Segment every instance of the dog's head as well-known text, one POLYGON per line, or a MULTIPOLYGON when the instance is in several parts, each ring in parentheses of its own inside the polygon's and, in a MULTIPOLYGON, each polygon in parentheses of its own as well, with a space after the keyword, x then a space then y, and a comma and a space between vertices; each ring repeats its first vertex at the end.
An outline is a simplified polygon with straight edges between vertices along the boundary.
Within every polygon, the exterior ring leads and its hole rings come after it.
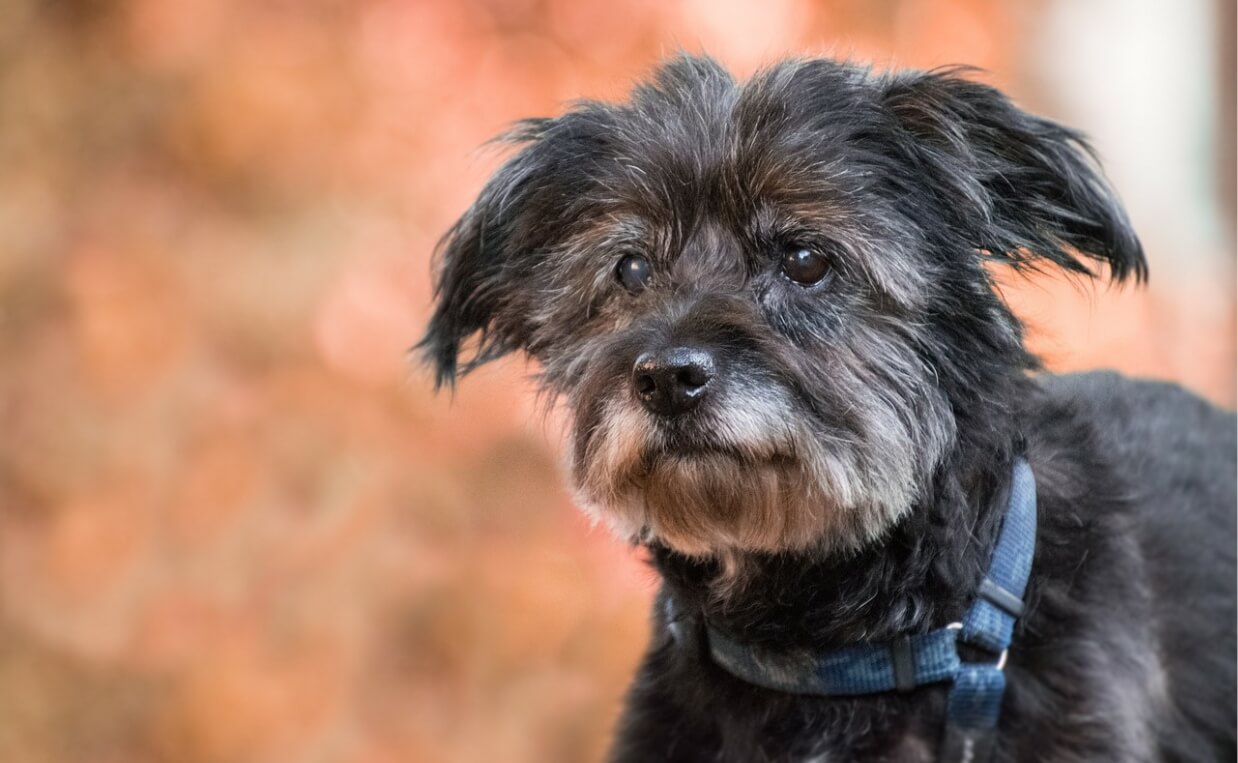
POLYGON ((710 59, 685 57, 667 63, 623 105, 582 102, 559 118, 526 120, 507 137, 521 146, 443 241, 434 316, 421 346, 442 384, 485 361, 520 348, 540 363, 544 389, 569 403, 574 426, 573 480, 585 504, 625 535, 655 540, 687 554, 855 547, 873 539, 912 506, 969 429, 991 425, 988 414, 1035 362, 1023 348, 1021 327, 995 292, 986 261, 1033 269, 1048 264, 1087 276, 1101 263, 1115 280, 1146 273, 1141 248, 1078 133, 1021 111, 999 92, 948 71, 884 75, 826 60, 784 62, 740 85, 710 59))

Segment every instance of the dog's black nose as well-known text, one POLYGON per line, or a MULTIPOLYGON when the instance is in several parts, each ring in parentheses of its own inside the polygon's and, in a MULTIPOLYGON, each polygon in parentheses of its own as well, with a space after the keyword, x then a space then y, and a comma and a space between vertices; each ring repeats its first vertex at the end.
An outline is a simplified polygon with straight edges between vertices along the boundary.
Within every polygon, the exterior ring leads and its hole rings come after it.
POLYGON ((704 349, 680 346, 654 352, 646 352, 638 357, 633 368, 632 382, 639 399, 648 410, 659 415, 672 416, 687 412, 696 406, 704 396, 711 381, 715 375, 715 362, 713 356, 704 349))

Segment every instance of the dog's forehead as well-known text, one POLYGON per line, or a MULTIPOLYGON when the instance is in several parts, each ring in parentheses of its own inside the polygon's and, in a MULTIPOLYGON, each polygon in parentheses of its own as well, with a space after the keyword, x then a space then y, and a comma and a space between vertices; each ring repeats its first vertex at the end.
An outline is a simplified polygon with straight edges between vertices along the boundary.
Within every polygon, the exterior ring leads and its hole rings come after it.
POLYGON ((601 199, 614 202, 622 210, 658 222, 681 222, 709 213, 720 223, 747 224, 758 210, 766 216, 818 216, 831 205, 841 207, 859 191, 865 174, 862 161, 849 153, 843 141, 833 142, 824 137, 798 134, 783 136, 748 136, 732 123, 735 118, 716 117, 717 130, 669 130, 620 147, 604 158, 598 180, 601 199))
POLYGON ((832 62, 818 61, 782 65, 759 74, 745 83, 736 83, 723 71, 705 66, 667 66, 651 86, 637 88, 628 102, 609 109, 607 140, 621 174, 641 190, 663 201, 687 194, 706 197, 712 193, 792 199, 833 187, 848 188, 856 178, 847 173, 864 162, 858 139, 881 131, 884 119, 872 86, 862 71, 832 62))
POLYGON ((855 142, 848 139, 847 130, 826 119, 810 122, 780 116, 772 95, 758 101, 738 97, 718 103, 662 103, 656 116, 632 106, 615 110, 607 138, 598 142, 599 152, 590 158, 595 213, 589 223, 622 234, 656 234, 667 249, 679 253, 697 239, 720 244, 728 234, 747 244, 760 234, 781 237, 802 229, 845 237, 859 214, 870 213, 883 202, 868 191, 879 171, 855 142), (771 114, 754 115, 758 108, 773 110, 771 114))
POLYGON ((636 92, 628 103, 615 105, 591 103, 569 117, 570 130, 554 134, 574 139, 558 146, 559 154, 576 156, 568 166, 578 179, 583 193, 575 197, 576 218, 553 249, 569 256, 572 270, 601 289, 606 272, 603 266, 630 251, 644 254, 675 283, 697 283, 706 278, 734 279, 764 269, 782 247, 811 246, 828 251, 865 280, 901 301, 910 301, 921 284, 914 231, 891 198, 879 190, 889 162, 873 152, 872 136, 882 128, 873 112, 862 105, 873 100, 863 82, 827 67, 781 69, 742 85, 694 70, 636 92), (574 142, 579 133, 591 136, 587 142, 574 142))
POLYGON ((730 146, 692 142, 687 136, 671 133, 660 143, 645 150, 618 151, 608 167, 597 172, 593 197, 594 212, 585 221, 595 239, 630 242, 651 249, 655 254, 680 258, 725 252, 739 258, 759 241, 793 237, 804 231, 844 237, 860 209, 854 170, 830 164, 826 157, 792 156, 773 148, 737 144, 730 146))

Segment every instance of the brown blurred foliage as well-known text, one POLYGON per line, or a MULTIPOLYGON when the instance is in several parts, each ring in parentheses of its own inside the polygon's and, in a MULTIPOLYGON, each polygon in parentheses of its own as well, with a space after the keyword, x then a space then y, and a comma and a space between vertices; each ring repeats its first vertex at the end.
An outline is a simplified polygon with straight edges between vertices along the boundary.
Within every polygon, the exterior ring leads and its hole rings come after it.
MULTIPOLYGON (((516 117, 553 113, 574 96, 615 97, 664 53, 703 46, 744 73, 784 52, 833 50, 886 63, 925 65, 962 61, 992 69, 997 84, 1014 86, 1020 24, 1042 4, 950 0, 733 3, 569 0, 371 1, 135 0, 124 2, 7 0, 0 9, 0 589, 0 760, 17 762, 570 761, 599 759, 645 633, 653 579, 633 553, 577 517, 561 485, 556 424, 542 424, 519 361, 502 362, 439 398, 405 356, 429 312, 429 257, 437 238, 469 202, 498 158, 475 148, 516 117)), ((1221 401, 1233 400, 1232 288, 1221 315, 1180 292, 1089 295, 1068 284, 1010 286, 1053 367, 1105 365, 1186 380, 1221 401)))

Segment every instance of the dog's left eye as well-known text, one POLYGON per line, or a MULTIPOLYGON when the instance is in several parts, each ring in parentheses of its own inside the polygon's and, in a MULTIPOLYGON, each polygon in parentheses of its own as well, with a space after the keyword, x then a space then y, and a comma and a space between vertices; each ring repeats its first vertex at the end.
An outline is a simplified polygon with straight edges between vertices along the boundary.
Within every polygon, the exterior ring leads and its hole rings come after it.
POLYGON ((644 256, 630 254, 625 256, 620 260, 616 270, 616 277, 626 290, 634 294, 644 289, 651 275, 651 267, 649 262, 644 256))
POLYGON ((815 284, 823 280, 830 273, 830 263, 824 255, 810 249, 798 247, 793 247, 783 255, 781 265, 782 270, 789 279, 798 284, 807 286, 815 284))

